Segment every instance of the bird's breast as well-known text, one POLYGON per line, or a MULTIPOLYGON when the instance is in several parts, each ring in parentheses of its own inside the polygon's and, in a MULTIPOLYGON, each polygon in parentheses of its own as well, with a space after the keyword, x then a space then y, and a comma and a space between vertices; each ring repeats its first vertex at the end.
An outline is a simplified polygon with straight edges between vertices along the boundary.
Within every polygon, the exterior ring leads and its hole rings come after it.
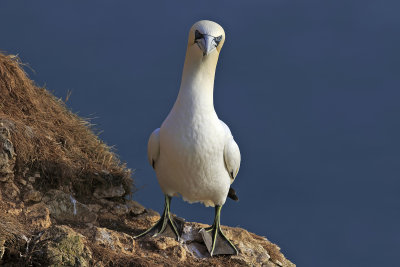
POLYGON ((178 193, 182 195, 186 200, 194 202, 199 201, 206 203, 215 203, 222 205, 225 201, 230 183, 230 179, 225 167, 223 156, 225 136, 224 129, 216 115, 207 116, 203 115, 195 116, 188 116, 181 113, 175 116, 169 115, 160 128, 160 156, 158 164, 156 168, 157 177, 164 192, 171 194, 178 193))
POLYGON ((205 161, 207 158, 211 160, 222 155, 224 146, 222 132, 218 117, 211 114, 206 115, 200 114, 193 116, 188 116, 188 114, 180 114, 176 116, 168 116, 160 129, 160 147, 161 153, 165 152, 169 156, 182 159, 185 158, 197 161, 205 161))

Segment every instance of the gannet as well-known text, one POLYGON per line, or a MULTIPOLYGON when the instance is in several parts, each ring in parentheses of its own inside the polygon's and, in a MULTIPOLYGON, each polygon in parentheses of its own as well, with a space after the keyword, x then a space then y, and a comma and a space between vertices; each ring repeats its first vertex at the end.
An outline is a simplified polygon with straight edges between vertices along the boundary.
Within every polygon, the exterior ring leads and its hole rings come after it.
POLYGON ((170 203, 173 196, 181 195, 184 200, 190 203, 200 202, 207 206, 215 206, 215 218, 212 226, 201 230, 202 235, 211 256, 219 254, 238 254, 236 248, 225 236, 220 227, 220 213, 228 195, 233 199, 237 200, 235 192, 230 186, 239 172, 241 157, 239 149, 227 125, 219 119, 214 109, 213 98, 214 80, 218 57, 225 40, 225 32, 220 25, 211 21, 203 20, 194 24, 190 30, 180 89, 175 103, 172 109, 160 127, 151 134, 148 144, 148 158, 150 165, 154 168, 160 186, 165 196, 165 204, 164 211, 159 221, 152 227, 137 237, 150 233, 161 234, 170 228, 178 240, 182 232, 182 223, 170 214, 170 203))

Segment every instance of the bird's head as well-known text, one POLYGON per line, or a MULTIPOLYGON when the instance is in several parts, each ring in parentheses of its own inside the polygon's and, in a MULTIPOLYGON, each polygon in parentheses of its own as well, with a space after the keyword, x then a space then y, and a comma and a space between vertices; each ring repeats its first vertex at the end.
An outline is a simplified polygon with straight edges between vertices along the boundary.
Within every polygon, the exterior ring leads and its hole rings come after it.
POLYGON ((206 20, 202 20, 195 23, 191 28, 189 34, 188 47, 188 51, 190 50, 192 54, 202 58, 214 55, 215 55, 217 59, 225 40, 225 33, 222 27, 218 24, 214 22, 206 20))

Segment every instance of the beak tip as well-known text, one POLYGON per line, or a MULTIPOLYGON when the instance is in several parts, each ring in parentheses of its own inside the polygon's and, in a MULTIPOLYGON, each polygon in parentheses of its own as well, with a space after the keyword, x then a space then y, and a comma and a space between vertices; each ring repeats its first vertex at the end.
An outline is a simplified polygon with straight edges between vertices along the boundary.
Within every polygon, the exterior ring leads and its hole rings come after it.
POLYGON ((198 44, 201 49, 203 53, 203 57, 210 54, 215 50, 216 46, 214 42, 213 43, 214 38, 213 36, 205 35, 203 39, 202 38, 201 43, 198 44))

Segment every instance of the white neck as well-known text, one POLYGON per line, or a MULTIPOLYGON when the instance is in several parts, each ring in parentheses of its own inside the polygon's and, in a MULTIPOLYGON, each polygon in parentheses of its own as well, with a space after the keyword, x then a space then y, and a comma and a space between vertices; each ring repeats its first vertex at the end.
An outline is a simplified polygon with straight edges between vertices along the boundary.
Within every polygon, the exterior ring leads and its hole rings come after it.
POLYGON ((213 98, 213 92, 215 73, 218 57, 218 53, 215 51, 204 58, 197 46, 189 46, 187 50, 179 93, 175 103, 174 108, 183 108, 188 111, 190 110, 194 112, 201 111, 201 112, 210 111, 214 111, 213 98))

